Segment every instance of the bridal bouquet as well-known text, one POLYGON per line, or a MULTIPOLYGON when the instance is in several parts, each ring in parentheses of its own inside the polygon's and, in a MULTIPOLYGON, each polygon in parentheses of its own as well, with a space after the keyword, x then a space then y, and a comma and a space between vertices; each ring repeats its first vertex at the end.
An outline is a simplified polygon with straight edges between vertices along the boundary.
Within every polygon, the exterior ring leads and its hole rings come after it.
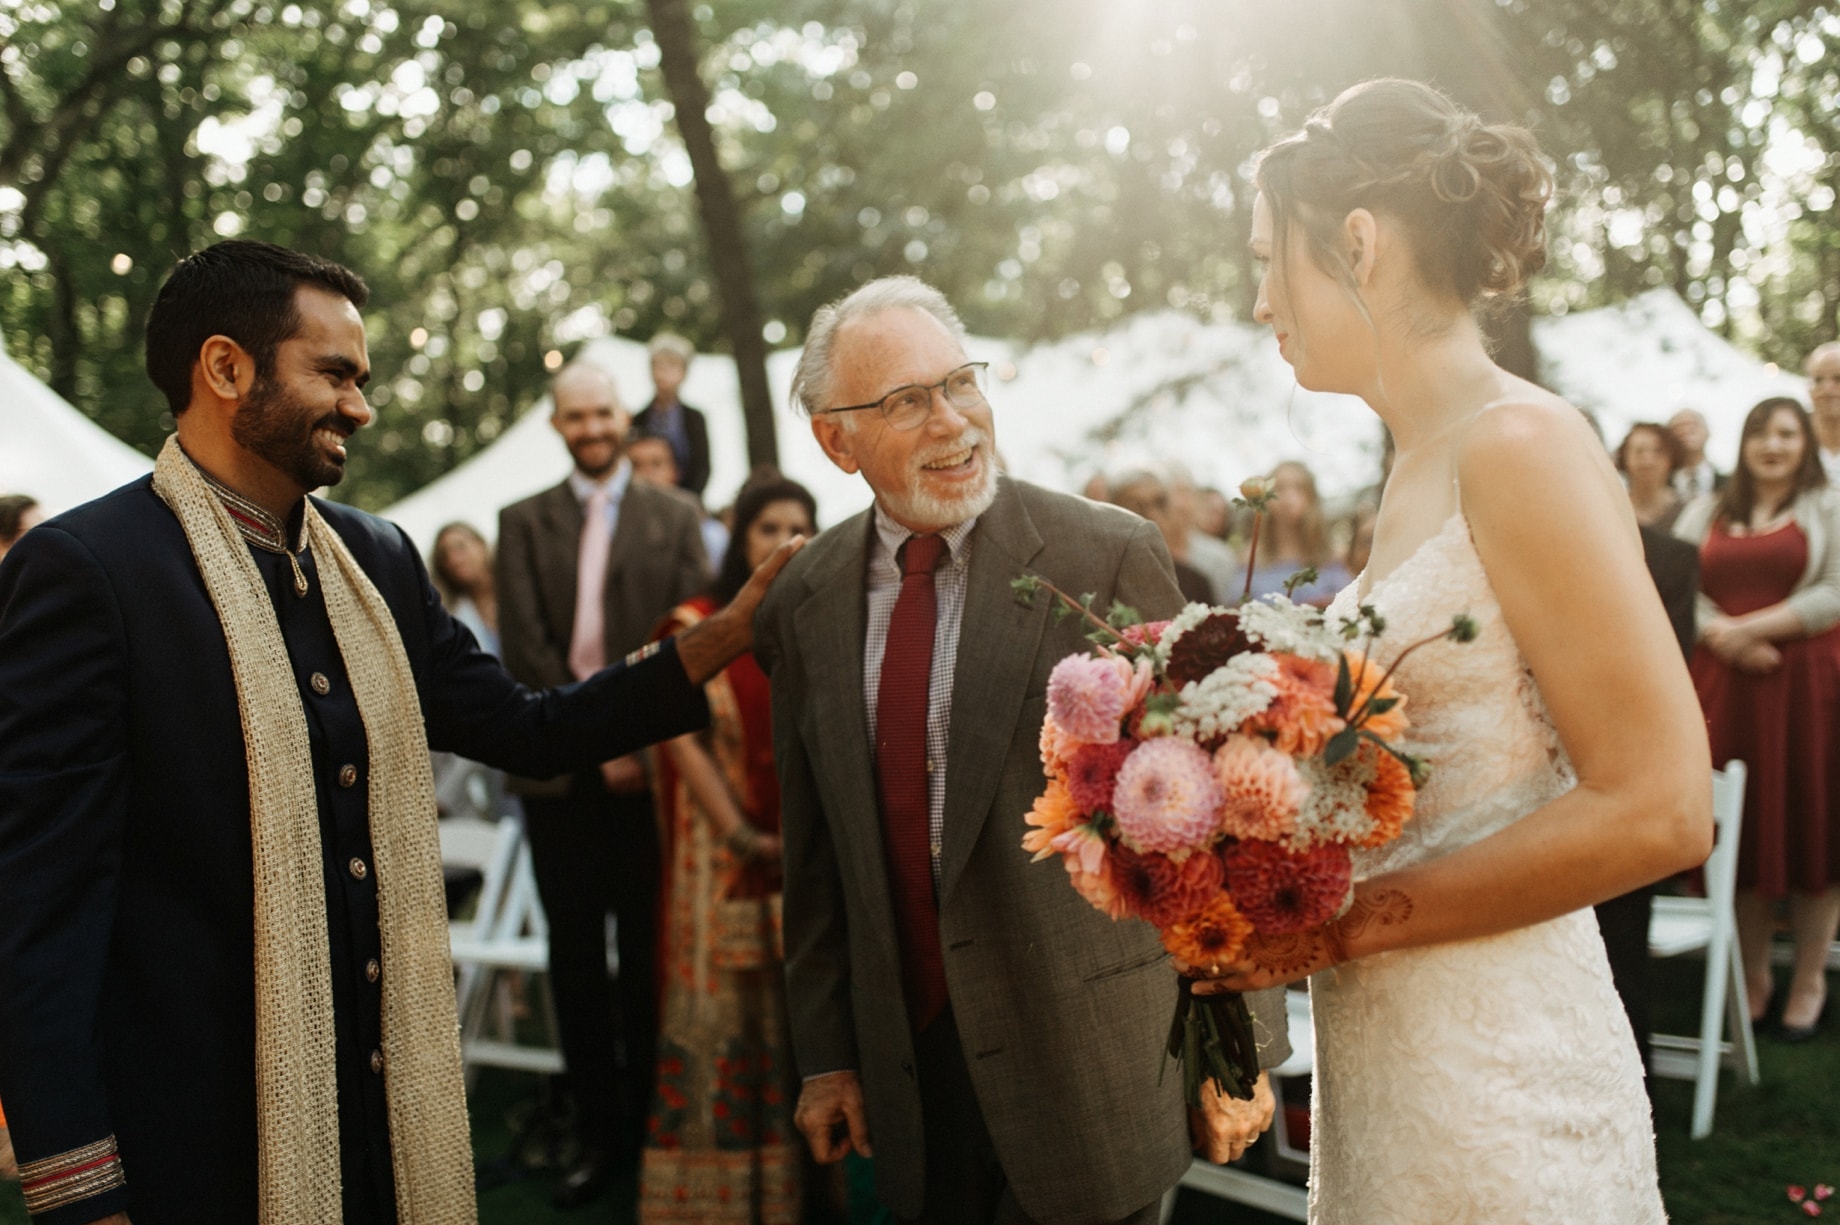
MULTIPOLYGON (((1373 650, 1385 622, 1370 605, 1340 624, 1288 598, 1307 571, 1279 594, 1229 608, 1190 604, 1175 620, 1145 624, 1133 610, 1117 605, 1105 617, 1037 576, 1013 581, 1019 598, 1030 601, 1043 588, 1090 624, 1093 650, 1064 658, 1051 673, 1040 743, 1047 785, 1029 813, 1023 847, 1040 860, 1058 856, 1075 890, 1111 918, 1137 917, 1158 927, 1164 947, 1180 964, 1208 971, 1238 959, 1249 937, 1303 932, 1337 917, 1352 893, 1351 847, 1377 847, 1397 838, 1409 818, 1429 766, 1399 747, 1407 725, 1406 698, 1393 683, 1394 670, 1412 650, 1445 637, 1468 642, 1476 631, 1467 616, 1382 664, 1373 650)), ((1249 1013, 1238 994, 1195 996, 1184 978, 1167 1051, 1182 1063, 1187 1101, 1198 1106, 1203 1076, 1232 1097, 1249 1098, 1259 1069, 1249 1013)), ((1248 504, 1264 509, 1255 486, 1248 504)))

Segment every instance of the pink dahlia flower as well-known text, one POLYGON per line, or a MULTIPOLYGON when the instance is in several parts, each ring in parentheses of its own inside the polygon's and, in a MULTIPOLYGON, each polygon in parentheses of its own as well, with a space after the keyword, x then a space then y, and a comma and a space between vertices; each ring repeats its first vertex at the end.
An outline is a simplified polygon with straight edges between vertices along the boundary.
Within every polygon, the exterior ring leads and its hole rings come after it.
POLYGON ((1274 841, 1292 832, 1308 789, 1290 756, 1258 737, 1231 735, 1213 756, 1214 771, 1224 793, 1222 829, 1236 838, 1274 841))
POLYGON ((1218 832, 1223 796, 1208 754, 1185 739, 1162 737, 1140 743, 1120 768, 1114 785, 1112 810, 1122 838, 1138 851, 1177 852, 1206 847, 1218 832))
POLYGON ((1120 658, 1073 655, 1059 661, 1050 676, 1047 692, 1048 712, 1064 733, 1076 741, 1092 744, 1110 744, 1119 738, 1120 724, 1130 705, 1130 696, 1135 678, 1131 663, 1120 658))
POLYGON ((1340 909, 1351 885, 1352 869, 1348 849, 1336 844, 1327 844, 1302 853, 1291 853, 1269 843, 1242 840, 1224 853, 1227 888, 1237 908, 1261 935, 1272 936, 1308 930, 1329 921, 1340 909))
POLYGON ((1166 619, 1126 627, 1118 632, 1125 641, 1138 646, 1159 644, 1163 633, 1172 622, 1166 619))
POLYGON ((1135 746, 1131 741, 1121 740, 1110 744, 1092 744, 1080 746, 1067 765, 1068 787, 1074 802, 1083 812, 1089 814, 1112 809, 1115 782, 1120 768, 1135 746))

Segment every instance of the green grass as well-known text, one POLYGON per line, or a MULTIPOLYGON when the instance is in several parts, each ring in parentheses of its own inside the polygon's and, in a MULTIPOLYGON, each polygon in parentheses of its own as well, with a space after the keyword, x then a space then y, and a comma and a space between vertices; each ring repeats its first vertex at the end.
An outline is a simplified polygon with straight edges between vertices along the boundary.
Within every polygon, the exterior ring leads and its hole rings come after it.
MULTIPOLYGON (((1840 1184, 1840 1025, 1811 1043, 1790 1047, 1764 1038, 1760 1043, 1763 1083, 1754 1088, 1737 1084, 1728 1072, 1721 1086, 1712 1137, 1696 1142, 1688 1138, 1692 1085, 1686 1081, 1661 1081, 1655 1095, 1662 1189, 1673 1225, 1765 1225, 1809 1220, 1785 1196, 1787 1185, 1840 1184)), ((480 1193, 480 1225, 570 1225, 577 1222, 622 1225, 635 1221, 631 1180, 596 1204, 569 1214, 554 1212, 549 1203, 552 1175, 548 1170, 514 1168, 503 1164, 512 1145, 513 1121, 528 1109, 537 1082, 530 1076, 487 1070, 481 1074, 470 1102, 475 1152, 484 1169, 504 1180, 480 1193)), ((1687 1033, 1696 1025, 1701 964, 1687 962, 1656 965, 1655 1025, 1664 1032, 1687 1033)), ((1172 1225, 1277 1225, 1277 1220, 1184 1190, 1172 1225)), ((16 1184, 0 1184, 0 1225, 26 1225, 27 1220, 16 1184)), ((1824 1216, 1840 1220, 1840 1197, 1829 1201, 1824 1216)))

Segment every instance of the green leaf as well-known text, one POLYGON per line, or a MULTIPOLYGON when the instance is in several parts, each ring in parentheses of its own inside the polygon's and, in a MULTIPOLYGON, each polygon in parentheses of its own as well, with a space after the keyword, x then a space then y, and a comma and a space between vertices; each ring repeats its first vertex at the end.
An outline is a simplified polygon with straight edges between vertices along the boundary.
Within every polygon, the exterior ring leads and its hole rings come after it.
POLYGON ((1348 715, 1353 693, 1353 685, 1346 657, 1345 655, 1338 659, 1337 676, 1334 698, 1336 710, 1344 718, 1348 715))
POLYGON ((1024 575, 1011 580, 1010 587, 1018 604, 1024 607, 1033 607, 1034 600, 1040 589, 1040 580, 1038 576, 1024 575))
POLYGON ((1399 704, 1400 699, 1396 697, 1375 699, 1371 704, 1370 715, 1385 714, 1399 704))
POLYGON ((1303 586, 1307 586, 1315 582, 1319 576, 1317 569, 1313 566, 1307 566, 1290 575, 1284 582, 1284 591, 1287 599, 1292 598, 1296 589, 1303 586))
POLYGON ((1360 736, 1359 729, 1348 727, 1339 732, 1328 741, 1324 751, 1324 763, 1329 766, 1335 766, 1348 757, 1357 746, 1360 736))
POLYGON ((1107 623, 1119 629, 1141 624, 1143 620, 1142 614, 1134 608, 1115 599, 1106 617, 1107 623))

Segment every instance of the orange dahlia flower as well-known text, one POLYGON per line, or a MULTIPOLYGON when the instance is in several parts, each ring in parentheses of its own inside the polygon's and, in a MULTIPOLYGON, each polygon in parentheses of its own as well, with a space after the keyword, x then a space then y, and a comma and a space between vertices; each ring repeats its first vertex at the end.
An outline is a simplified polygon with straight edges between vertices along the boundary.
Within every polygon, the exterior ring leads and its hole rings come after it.
POLYGON ((1273 655, 1279 666, 1277 674, 1271 679, 1278 691, 1269 707, 1243 725, 1247 732, 1272 734, 1277 748, 1293 756, 1308 756, 1320 752, 1329 739, 1346 726, 1336 711, 1334 699, 1336 672, 1329 664, 1289 654, 1277 653, 1273 655))
POLYGON ((1350 650, 1345 656, 1350 676, 1355 682, 1351 710, 1358 710, 1371 699, 1396 699, 1396 704, 1384 713, 1370 714, 1362 726, 1377 737, 1391 741, 1403 734, 1410 722, 1406 715, 1406 698, 1396 691, 1390 680, 1382 684, 1386 671, 1379 661, 1350 650))
POLYGON ((1370 743, 1363 743, 1359 752, 1371 756, 1372 779, 1367 783, 1365 811, 1373 823, 1373 830, 1360 844, 1367 847, 1377 847, 1395 840, 1414 811, 1416 792, 1409 769, 1391 754, 1370 743))
POLYGON ((1085 817, 1073 801, 1065 784, 1058 778, 1052 778, 1048 782, 1043 794, 1036 799, 1025 819, 1032 828, 1025 835, 1021 846, 1033 854, 1033 861, 1038 861, 1056 853, 1057 849, 1053 844, 1056 838, 1073 827, 1084 823, 1085 817))
POLYGON ((1238 960, 1254 928, 1237 910, 1225 893, 1215 896, 1203 910, 1161 931, 1162 944, 1172 957, 1184 965, 1213 972, 1223 965, 1238 960))
POLYGON ((1274 840, 1291 833, 1308 789, 1290 756, 1258 737, 1235 735, 1229 736, 1213 756, 1213 765, 1225 797, 1222 807, 1221 829, 1234 837, 1274 840))
POLYGON ((1064 781, 1068 774, 1069 765, 1074 754, 1081 746, 1082 742, 1076 740, 1066 734, 1051 716, 1044 717, 1039 739, 1040 753, 1045 773, 1064 781))

